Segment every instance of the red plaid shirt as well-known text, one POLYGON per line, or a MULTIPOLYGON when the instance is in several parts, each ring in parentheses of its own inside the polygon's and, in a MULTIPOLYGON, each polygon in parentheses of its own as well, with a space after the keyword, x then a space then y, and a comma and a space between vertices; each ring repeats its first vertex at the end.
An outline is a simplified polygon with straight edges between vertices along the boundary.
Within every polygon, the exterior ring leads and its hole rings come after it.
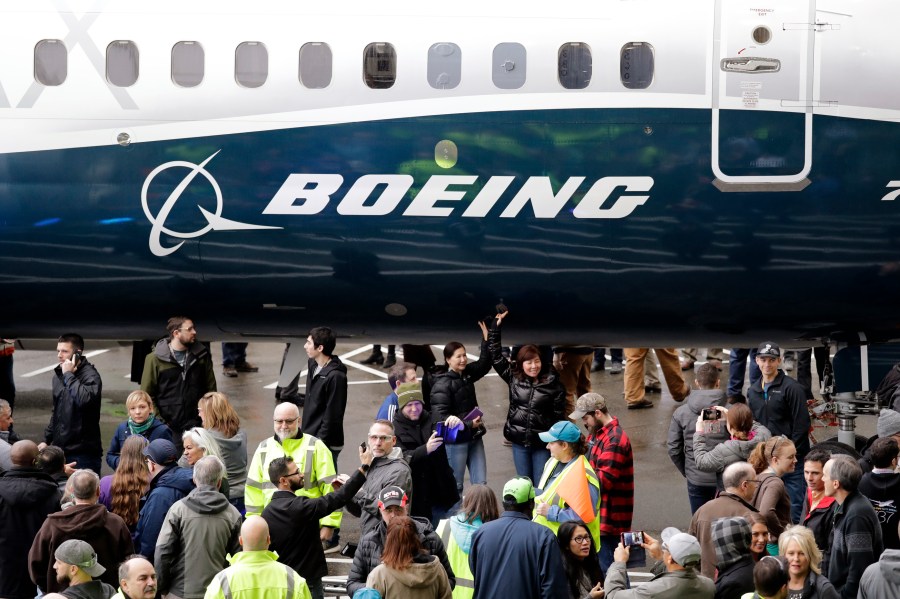
POLYGON ((627 435, 619 425, 617 418, 613 418, 611 422, 588 437, 588 448, 587 457, 599 478, 601 485, 600 530, 604 535, 620 534, 631 530, 634 505, 634 475, 632 446, 627 435))

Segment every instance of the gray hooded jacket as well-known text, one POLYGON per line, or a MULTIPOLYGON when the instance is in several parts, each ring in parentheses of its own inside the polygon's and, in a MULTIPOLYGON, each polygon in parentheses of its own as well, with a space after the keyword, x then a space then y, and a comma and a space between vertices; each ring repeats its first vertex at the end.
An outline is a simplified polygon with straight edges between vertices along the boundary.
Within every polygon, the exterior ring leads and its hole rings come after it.
POLYGON ((867 567, 861 579, 858 594, 858 599, 878 599, 900 597, 900 550, 888 549, 883 552, 878 562, 867 567))
MULTIPOLYGON (((684 405, 678 407, 675 411, 669 428, 667 446, 670 458, 688 482, 694 485, 712 487, 717 485, 715 472, 704 471, 697 468, 694 457, 694 446, 693 442, 697 419, 703 410, 716 405, 724 406, 726 399, 724 391, 717 389, 705 390, 691 390, 684 405)), ((704 436, 708 447, 713 447, 729 439, 723 418, 712 423, 714 430, 704 436)))
POLYGON ((216 574, 229 565, 225 557, 240 550, 239 537, 242 518, 240 513, 219 490, 211 486, 202 486, 193 490, 183 499, 173 504, 167 514, 157 542, 154 561, 158 575, 158 590, 161 595, 169 593, 185 599, 202 599, 209 584, 216 574))

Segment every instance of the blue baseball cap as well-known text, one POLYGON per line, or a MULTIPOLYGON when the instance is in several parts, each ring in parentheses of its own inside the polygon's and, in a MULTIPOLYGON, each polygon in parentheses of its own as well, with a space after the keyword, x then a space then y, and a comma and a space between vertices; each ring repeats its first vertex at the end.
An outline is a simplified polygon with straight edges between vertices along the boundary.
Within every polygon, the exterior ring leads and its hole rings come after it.
POLYGON ((559 421, 552 426, 548 431, 539 434, 539 438, 543 441, 547 443, 555 441, 562 441, 571 443, 579 440, 581 436, 581 432, 572 422, 566 421, 559 421))

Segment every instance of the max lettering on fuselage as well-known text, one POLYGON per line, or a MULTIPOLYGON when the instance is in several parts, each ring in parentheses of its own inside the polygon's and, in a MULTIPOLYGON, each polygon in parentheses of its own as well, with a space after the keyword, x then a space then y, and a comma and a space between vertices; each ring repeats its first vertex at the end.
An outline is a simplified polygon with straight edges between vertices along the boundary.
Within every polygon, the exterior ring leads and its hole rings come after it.
MULTIPOLYGON (((592 185, 573 209, 575 218, 598 218, 613 219, 624 218, 649 199, 648 195, 623 195, 623 192, 648 192, 654 183, 652 177, 603 177, 592 185), (614 196, 611 206, 603 207, 614 196)), ((392 174, 388 175, 364 175, 356 180, 337 206, 337 212, 342 215, 367 216, 382 216, 394 212, 414 183, 413 176, 392 174), (372 202, 371 197, 379 185, 384 187, 372 202)), ((323 210, 343 183, 343 176, 336 174, 291 174, 264 210, 262 214, 297 215, 314 215, 323 210)), ((586 177, 570 177, 555 194, 549 177, 529 177, 501 213, 500 218, 515 218, 529 202, 536 218, 554 218, 583 183, 586 177)), ((458 187, 474 185, 479 178, 475 176, 432 175, 425 183, 403 212, 403 216, 448 217, 457 209, 446 203, 461 201, 467 193, 458 187)), ((462 217, 485 217, 511 185, 515 176, 492 176, 461 213, 462 217)))

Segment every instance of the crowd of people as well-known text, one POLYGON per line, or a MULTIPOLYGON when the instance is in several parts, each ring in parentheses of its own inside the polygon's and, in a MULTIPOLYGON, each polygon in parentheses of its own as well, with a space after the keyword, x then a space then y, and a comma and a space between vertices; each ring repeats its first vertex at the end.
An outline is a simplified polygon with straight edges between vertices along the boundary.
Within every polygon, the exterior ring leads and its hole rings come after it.
MULTIPOLYGON (((451 341, 443 350, 444 364, 419 374, 419 365, 403 361, 390 366, 391 393, 372 421, 365 443, 352 448, 360 463, 352 475, 338 474, 337 457, 344 449, 343 421, 347 402, 347 370, 335 353, 336 335, 327 327, 312 328, 304 346, 309 360, 305 394, 285 392, 273 412, 273 434, 251 450, 239 416, 225 394, 217 391, 211 356, 190 319, 175 316, 145 361, 141 387, 126 398, 127 420, 119 425, 105 455, 113 474, 100 479, 100 373, 84 356, 84 341, 76 333, 61 336, 57 348, 59 363, 53 375, 53 409, 42 443, 18 438, 12 430, 12 404, 0 399, 0 597, 16 599, 59 595, 72 598, 175 599, 254 597, 324 598, 327 554, 339 549, 344 511, 360 520, 360 539, 342 549, 352 560, 346 591, 353 597, 412 598, 528 597, 581 599, 651 597, 822 599, 900 596, 900 536, 896 514, 900 498, 900 413, 884 409, 862 458, 810 446, 806 390, 781 370, 782 350, 772 341, 754 351, 760 378, 752 382, 747 397, 720 389, 721 361, 715 358, 695 367, 693 385, 665 376, 677 402, 666 439, 669 456, 686 481, 692 516, 689 527, 664 529, 658 539, 634 527, 634 456, 629 438, 603 396, 590 390, 593 347, 546 348, 529 344, 509 350, 501 344, 504 312, 480 324, 480 359, 470 363, 464 345, 451 341), (487 484, 486 432, 474 385, 493 368, 508 387, 508 411, 502 434, 510 445, 517 476, 505 484, 499 499, 487 484), (654 577, 639 584, 628 577, 629 568, 650 566, 654 577)), ((637 374, 650 352, 639 348, 624 348, 628 409, 647 408, 637 374)), ((237 349, 226 356, 227 377, 255 369, 237 349)), ((665 372, 679 367, 676 350, 656 350, 665 372)))

